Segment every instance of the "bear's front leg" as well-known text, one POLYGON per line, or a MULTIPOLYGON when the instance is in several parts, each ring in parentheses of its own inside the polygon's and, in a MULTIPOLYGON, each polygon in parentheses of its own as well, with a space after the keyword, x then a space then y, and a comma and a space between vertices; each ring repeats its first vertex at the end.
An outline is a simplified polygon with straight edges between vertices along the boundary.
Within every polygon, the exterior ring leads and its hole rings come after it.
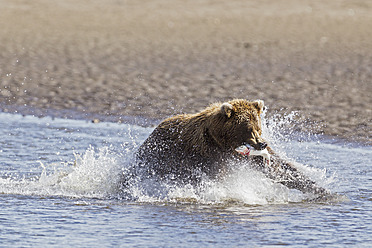
POLYGON ((327 190, 319 186, 313 181, 306 176, 297 169, 294 165, 283 159, 278 155, 269 147, 267 147, 270 154, 270 165, 266 164, 261 157, 254 157, 256 168, 267 175, 271 179, 282 184, 291 189, 299 190, 304 193, 311 193, 321 195, 326 195, 330 193, 327 190))

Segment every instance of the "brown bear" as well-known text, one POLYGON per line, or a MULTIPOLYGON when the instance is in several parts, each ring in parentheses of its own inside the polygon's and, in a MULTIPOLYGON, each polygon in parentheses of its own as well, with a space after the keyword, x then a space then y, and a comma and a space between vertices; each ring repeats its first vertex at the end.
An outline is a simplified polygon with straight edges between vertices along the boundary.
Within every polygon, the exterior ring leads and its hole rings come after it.
POLYGON ((161 122, 139 148, 136 155, 139 167, 145 170, 148 175, 163 179, 185 183, 192 183, 199 182, 205 176, 212 178, 217 178, 227 173, 232 160, 249 160, 253 167, 263 172, 270 178, 285 185, 290 188, 294 188, 304 192, 319 193, 325 193, 326 191, 307 178, 292 165, 279 157, 273 151, 261 137, 261 114, 264 108, 263 100, 251 101, 240 99, 236 99, 223 103, 215 103, 198 113, 194 114, 183 114, 168 118, 161 122), (263 162, 262 156, 243 156, 234 149, 244 144, 248 144, 258 150, 267 149, 271 156, 271 161, 269 165, 263 162))

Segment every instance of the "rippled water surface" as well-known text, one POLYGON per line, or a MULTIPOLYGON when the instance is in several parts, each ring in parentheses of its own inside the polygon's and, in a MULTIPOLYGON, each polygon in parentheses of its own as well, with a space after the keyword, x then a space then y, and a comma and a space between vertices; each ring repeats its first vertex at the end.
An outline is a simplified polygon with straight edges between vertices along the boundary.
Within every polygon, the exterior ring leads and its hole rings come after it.
POLYGON ((241 168, 224 180, 217 182, 208 182, 197 188, 188 185, 173 187, 149 181, 133 184, 123 192, 120 181, 130 163, 134 151, 153 129, 125 124, 103 123, 94 124, 86 121, 40 118, 0 113, 0 243, 2 247, 39 246, 110 247, 126 246, 207 247, 267 246, 274 245, 322 247, 326 245, 338 247, 370 247, 372 243, 372 171, 371 167, 372 151, 371 147, 335 143, 302 138, 298 139, 278 134, 280 124, 272 120, 264 130, 267 139, 289 159, 297 161, 296 165, 306 174, 319 184, 335 193, 334 197, 321 202, 312 200, 307 196, 294 190, 290 190, 269 180, 259 173, 248 168, 241 168))

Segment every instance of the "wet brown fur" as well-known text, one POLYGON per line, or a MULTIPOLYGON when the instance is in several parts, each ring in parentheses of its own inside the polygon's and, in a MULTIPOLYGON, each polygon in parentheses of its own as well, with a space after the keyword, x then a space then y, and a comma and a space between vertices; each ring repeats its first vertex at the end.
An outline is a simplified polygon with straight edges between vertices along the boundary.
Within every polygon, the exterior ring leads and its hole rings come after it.
POLYGON ((163 177, 170 174, 174 177, 183 181, 194 180, 198 177, 197 173, 203 173, 211 177, 215 177, 221 172, 226 170, 226 161, 236 154, 234 149, 246 142, 257 147, 259 142, 264 142, 261 138, 261 125, 260 115, 263 110, 263 101, 249 101, 241 99, 236 99, 225 103, 215 103, 198 113, 194 114, 185 114, 171 117, 160 123, 140 147, 137 153, 137 157, 142 167, 146 167, 150 173, 163 177))
MULTIPOLYGON (((252 145, 256 145, 260 141, 262 141, 260 137, 261 133, 260 115, 262 111, 257 102, 251 102, 241 99, 238 99, 227 102, 232 105, 233 109, 221 109, 222 103, 216 103, 211 105, 199 113, 193 114, 185 114, 171 117, 163 121, 157 128, 167 132, 171 140, 178 140, 184 143, 186 153, 194 151, 197 149, 200 154, 207 157, 214 156, 211 152, 211 147, 218 145, 219 148, 225 151, 234 149, 248 140, 241 140, 246 136, 247 130, 252 136, 250 138, 252 145), (206 139, 206 135, 210 135, 214 140, 206 139), (175 130, 170 132, 167 130, 175 130)), ((163 136, 162 138, 167 138, 163 136)))

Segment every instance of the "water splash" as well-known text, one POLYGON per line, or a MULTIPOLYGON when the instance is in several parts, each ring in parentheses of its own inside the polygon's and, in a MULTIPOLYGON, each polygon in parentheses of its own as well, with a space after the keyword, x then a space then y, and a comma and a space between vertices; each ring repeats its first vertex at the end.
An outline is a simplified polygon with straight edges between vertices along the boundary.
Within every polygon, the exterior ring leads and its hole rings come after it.
POLYGON ((15 173, 10 176, 3 175, 3 177, 0 181, 0 192, 7 194, 37 195, 44 196, 55 196, 99 198, 107 198, 118 192, 120 178, 121 166, 116 159, 120 158, 106 146, 97 150, 90 146, 83 154, 75 154, 75 161, 67 163, 54 163, 46 165, 40 161, 42 171, 40 175, 24 176, 19 176, 15 173))
MULTIPOLYGON (((139 140, 129 127, 127 142, 121 145, 119 153, 117 147, 105 146, 100 148, 88 147, 85 152, 74 154, 74 160, 60 163, 41 163, 41 174, 34 173, 29 175, 3 174, 0 179, 0 193, 11 194, 72 197, 77 198, 90 198, 113 199, 142 202, 196 202, 202 204, 222 204, 236 202, 253 205, 262 204, 280 204, 294 202, 301 202, 311 198, 295 190, 291 190, 282 185, 267 178, 261 173, 254 170, 249 166, 244 164, 232 164, 233 169, 229 175, 218 180, 205 179, 201 185, 178 185, 160 182, 155 179, 143 178, 139 176, 128 181, 123 181, 132 165, 132 158, 139 140)), ((263 135, 274 147, 278 147, 281 155, 293 161, 292 157, 287 155, 285 148, 293 150, 298 149, 298 144, 281 131, 290 129, 293 124, 296 114, 292 113, 281 117, 277 116, 266 119, 263 114, 263 135)), ((326 170, 311 167, 298 162, 294 162, 297 168, 324 188, 334 182, 334 177, 329 177, 326 170)), ((295 154, 300 157, 304 154, 303 148, 295 154)))
MULTIPOLYGON (((66 175, 62 174, 62 178, 57 182, 63 192, 72 192, 75 194, 80 195, 100 197, 105 197, 114 194, 117 190, 120 179, 120 166, 114 153, 110 151, 110 147, 104 147, 96 151, 91 146, 83 155, 75 154, 75 160, 72 171, 66 175)), ((40 179, 40 181, 47 181, 49 177, 44 173, 40 179)))

